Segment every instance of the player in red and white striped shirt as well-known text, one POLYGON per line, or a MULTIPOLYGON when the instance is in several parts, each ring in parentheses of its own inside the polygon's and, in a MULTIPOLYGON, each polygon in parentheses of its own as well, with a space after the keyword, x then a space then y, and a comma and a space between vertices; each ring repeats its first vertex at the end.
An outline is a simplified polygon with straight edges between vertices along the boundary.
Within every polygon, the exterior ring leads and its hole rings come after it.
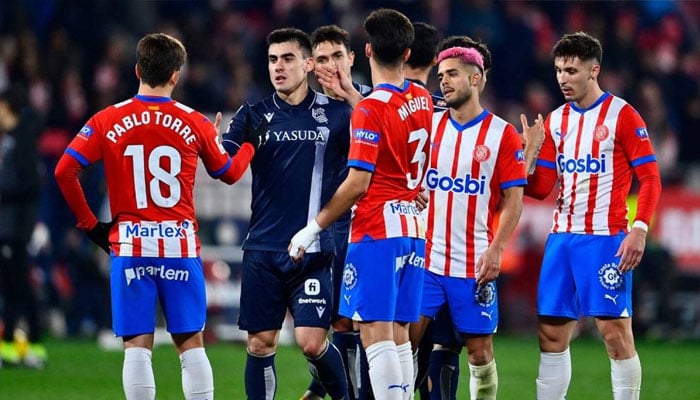
POLYGON ((214 388, 212 370, 204 349, 202 332, 206 319, 206 301, 204 277, 199 251, 193 196, 195 173, 200 157, 211 176, 230 184, 239 179, 247 168, 255 151, 264 141, 267 135, 265 125, 248 129, 247 142, 232 160, 221 146, 217 130, 204 115, 170 98, 186 58, 186 50, 179 40, 164 34, 148 34, 139 41, 136 53, 136 74, 140 81, 138 95, 104 109, 93 116, 71 142, 56 167, 56 180, 69 206, 78 219, 78 228, 85 231, 91 240, 111 254, 110 278, 113 327, 116 335, 123 338, 125 353, 123 369, 123 386, 127 399, 154 399, 156 387, 151 365, 156 301, 160 303, 181 362, 183 391, 186 399, 212 399, 214 388), (79 171, 101 160, 104 164, 112 223, 99 222, 87 204, 78 176, 79 171))
MULTIPOLYGON (((497 373, 493 353, 492 336, 498 325, 498 307, 495 280, 499 273, 503 248, 518 222, 522 208, 523 188, 526 184, 526 160, 520 137, 512 125, 484 109, 479 100, 485 77, 483 56, 475 48, 453 47, 441 51, 438 56, 438 78, 449 110, 434 114, 431 155, 424 185, 429 190, 429 200, 426 212, 428 227, 427 231, 426 272, 420 323, 411 326, 412 340, 418 339, 443 305, 447 304, 455 327, 464 338, 468 352, 471 375, 470 390, 472 398, 495 399, 497 388, 497 373), (500 206, 500 226, 495 229, 493 219, 500 206)), ((531 163, 536 153, 528 148, 531 163)), ((538 128, 541 134, 542 122, 540 117, 538 128)), ((532 130, 527 129, 528 138, 532 130)))
POLYGON ((526 190, 527 194, 540 198, 546 197, 557 182, 558 192, 552 231, 547 240, 538 289, 539 344, 541 353, 536 398, 543 400, 565 398, 571 376, 570 341, 579 317, 594 316, 610 358, 613 396, 616 400, 638 399, 641 386, 641 365, 635 349, 632 328, 632 270, 638 265, 644 251, 647 228, 658 201, 661 188, 658 166, 645 123, 633 107, 622 99, 602 90, 598 83, 603 49, 598 40, 583 32, 564 35, 552 51, 558 84, 567 102, 550 114, 545 121, 545 139, 535 172, 526 190), (640 181, 639 205, 632 229, 628 229, 626 198, 629 193, 633 175, 640 181))

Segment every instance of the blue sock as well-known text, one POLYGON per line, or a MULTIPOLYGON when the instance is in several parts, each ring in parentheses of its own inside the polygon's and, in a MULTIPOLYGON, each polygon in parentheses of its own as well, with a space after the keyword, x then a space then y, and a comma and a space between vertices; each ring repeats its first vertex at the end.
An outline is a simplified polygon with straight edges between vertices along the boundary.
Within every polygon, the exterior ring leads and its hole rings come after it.
POLYGON ((314 359, 307 357, 309 364, 309 369, 312 375, 323 385, 331 399, 342 399, 344 400, 349 398, 347 380, 345 374, 345 370, 340 353, 336 347, 331 343, 327 342, 326 349, 318 358, 314 359))
POLYGON ((432 384, 430 395, 431 400, 456 400, 457 387, 459 375, 459 354, 445 349, 435 349, 431 352, 429 370, 429 374, 432 384))
POLYGON ((265 356, 258 356, 248 353, 246 361, 244 381, 246 394, 248 400, 265 400, 270 398, 274 398, 276 392, 277 382, 275 365, 274 361, 275 357, 275 353, 265 356))

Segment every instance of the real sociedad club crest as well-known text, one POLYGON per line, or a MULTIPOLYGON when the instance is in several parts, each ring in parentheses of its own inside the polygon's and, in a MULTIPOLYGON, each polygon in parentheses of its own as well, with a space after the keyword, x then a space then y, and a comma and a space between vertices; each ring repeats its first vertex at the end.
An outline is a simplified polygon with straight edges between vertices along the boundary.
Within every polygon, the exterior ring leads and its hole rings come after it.
POLYGON ((312 109, 312 116, 317 122, 322 123, 328 123, 328 119, 323 108, 316 108, 312 109))
POLYGON ((495 282, 489 282, 484 285, 480 285, 476 287, 474 295, 475 300, 480 306, 484 307, 488 307, 494 304, 496 299, 495 282))
POLYGON ((343 282, 347 290, 354 288, 357 283, 357 270, 352 263, 350 263, 345 265, 343 272, 343 282))
POLYGON ((598 272, 600 284, 606 289, 611 290, 615 290, 619 288, 623 284, 624 280, 624 276, 620 274, 617 264, 613 263, 608 263, 610 264, 605 264, 600 268, 598 272))

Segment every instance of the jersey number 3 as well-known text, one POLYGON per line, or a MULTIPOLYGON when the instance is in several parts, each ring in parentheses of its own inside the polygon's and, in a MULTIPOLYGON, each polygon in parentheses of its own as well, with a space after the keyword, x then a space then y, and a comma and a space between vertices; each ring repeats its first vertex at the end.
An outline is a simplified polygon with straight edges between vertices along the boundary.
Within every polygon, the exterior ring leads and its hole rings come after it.
POLYGON ((423 178, 425 164, 427 159, 427 155, 425 151, 425 145, 428 139, 428 132, 423 128, 409 132, 409 136, 408 143, 412 143, 418 140, 418 144, 411 160, 411 169, 413 170, 412 164, 417 164, 415 169, 416 174, 412 175, 412 171, 406 174, 408 189, 414 189, 419 185, 423 178))
POLYGON ((137 208, 143 209, 148 207, 149 200, 154 204, 163 208, 170 208, 177 204, 181 197, 181 188, 177 176, 181 170, 181 155, 174 147, 163 145, 155 148, 148 154, 147 165, 143 145, 128 145, 124 151, 124 155, 132 158, 134 186, 137 208), (146 182, 146 167, 153 178, 146 182), (169 189, 167 197, 163 192, 163 185, 169 189), (169 165, 169 170, 165 170, 161 165, 169 165), (167 159, 165 163, 160 162, 167 159))

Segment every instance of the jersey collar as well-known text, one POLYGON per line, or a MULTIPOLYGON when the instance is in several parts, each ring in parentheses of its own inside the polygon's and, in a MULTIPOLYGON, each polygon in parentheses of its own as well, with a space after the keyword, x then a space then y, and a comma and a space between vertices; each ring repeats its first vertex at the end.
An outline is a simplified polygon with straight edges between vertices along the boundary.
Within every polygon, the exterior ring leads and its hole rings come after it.
POLYGON ((283 100, 278 94, 277 92, 274 92, 272 97, 274 105, 280 110, 303 109, 311 109, 313 105, 316 101, 317 92, 313 90, 309 87, 307 95, 302 102, 296 105, 292 105, 283 100))
POLYGON ((609 97, 611 96, 609 92, 604 92, 599 98, 599 99, 590 106, 588 108, 584 109, 577 106, 574 102, 570 102, 571 108, 575 111, 581 113, 581 114, 586 112, 587 111, 595 108, 603 102, 609 97))
POLYGON ((133 97, 137 99, 145 102, 156 103, 162 103, 169 102, 172 100, 170 97, 158 96, 150 96, 137 94, 133 97))
POLYGON ((401 93, 405 92, 408 89, 409 85, 409 81, 404 79, 402 86, 400 88, 391 84, 387 83, 382 83, 375 86, 376 89, 383 89, 394 92, 401 93))

